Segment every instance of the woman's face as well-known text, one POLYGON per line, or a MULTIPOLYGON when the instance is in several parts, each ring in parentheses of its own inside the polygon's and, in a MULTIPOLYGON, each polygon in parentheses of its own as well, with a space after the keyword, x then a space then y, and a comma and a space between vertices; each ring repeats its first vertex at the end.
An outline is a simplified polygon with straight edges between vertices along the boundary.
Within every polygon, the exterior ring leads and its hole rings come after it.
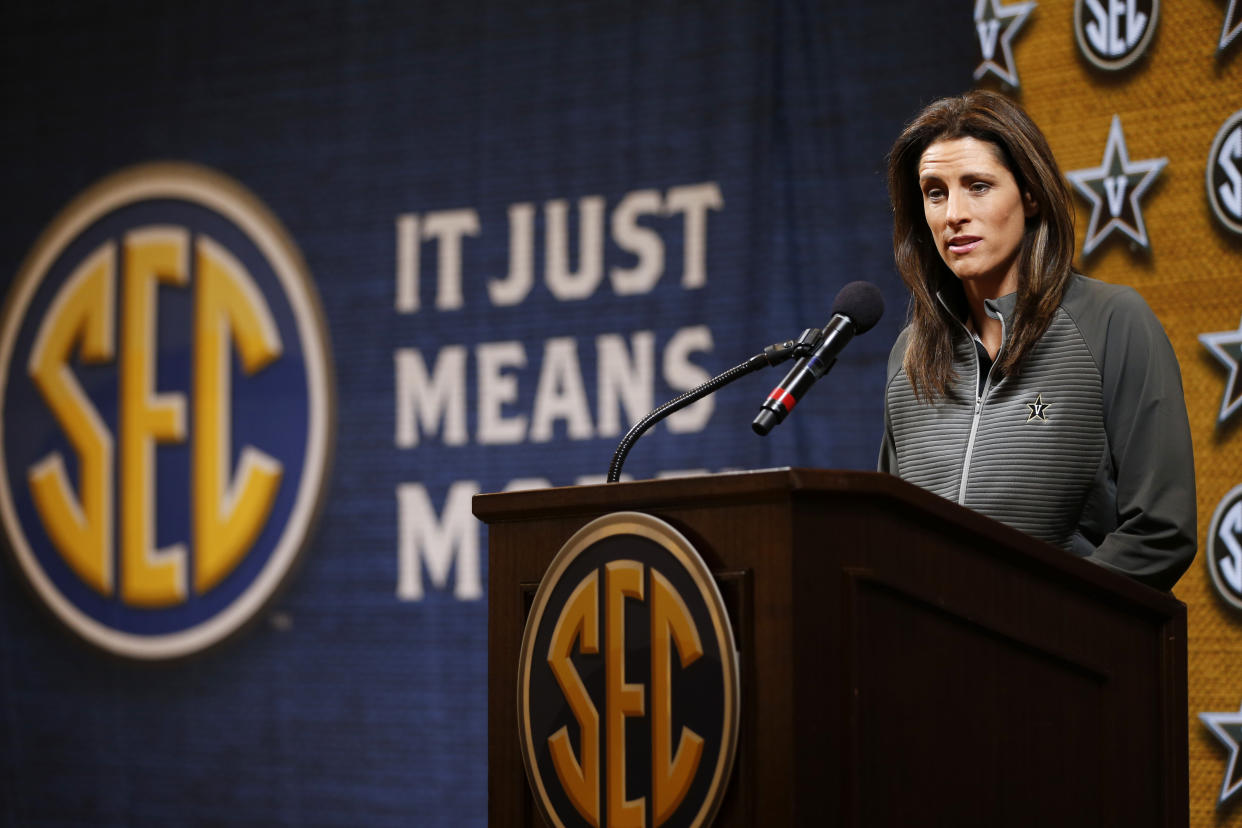
POLYGON ((1025 230, 1025 221, 1039 210, 1029 195, 1021 192, 1015 178, 1001 159, 999 149, 993 144, 970 137, 934 141, 923 153, 918 164, 919 182, 926 221, 942 258, 953 273, 965 283, 991 297, 1001 296, 1016 290, 1018 254, 1025 230))

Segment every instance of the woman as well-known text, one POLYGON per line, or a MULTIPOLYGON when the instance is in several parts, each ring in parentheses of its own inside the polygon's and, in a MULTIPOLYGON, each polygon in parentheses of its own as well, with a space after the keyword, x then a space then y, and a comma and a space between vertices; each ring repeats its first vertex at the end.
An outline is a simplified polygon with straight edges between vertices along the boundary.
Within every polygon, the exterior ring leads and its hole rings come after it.
POLYGON ((880 468, 1076 554, 1162 589, 1170 589, 1193 559, 1197 537, 1192 448, 1178 364, 1161 324, 1135 290, 1090 279, 1071 271, 1074 238, 1070 196, 1045 138, 1026 113, 999 93, 977 91, 931 103, 900 135, 889 156, 889 189, 894 212, 894 249, 897 266, 911 294, 910 325, 900 334, 890 356, 880 468))

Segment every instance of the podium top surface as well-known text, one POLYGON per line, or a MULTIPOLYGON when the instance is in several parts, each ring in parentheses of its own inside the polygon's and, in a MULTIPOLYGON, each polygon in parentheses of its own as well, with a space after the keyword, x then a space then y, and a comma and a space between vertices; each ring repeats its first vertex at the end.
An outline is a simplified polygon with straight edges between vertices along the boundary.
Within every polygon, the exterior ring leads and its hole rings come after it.
POLYGON ((853 500, 873 500, 928 521, 948 522, 975 535, 999 554, 1021 556, 1040 566, 1060 570, 1087 589, 1102 589, 1129 603, 1136 603, 1163 615, 1185 613, 1185 606, 1172 595, 1147 587, 1121 574, 1093 564, 889 474, 874 472, 784 467, 749 471, 481 494, 473 498, 473 514, 487 525, 581 516, 583 520, 612 511, 629 510, 660 512, 707 505, 722 506, 846 496, 853 500))
POLYGON ((619 502, 629 502, 636 508, 641 504, 669 504, 710 498, 717 499, 767 497, 792 492, 846 492, 903 497, 903 493, 913 493, 916 498, 927 493, 891 475, 874 472, 782 467, 775 468, 619 482, 482 494, 474 497, 473 513, 486 523, 512 519, 528 519, 541 512, 553 513, 609 507, 619 502))

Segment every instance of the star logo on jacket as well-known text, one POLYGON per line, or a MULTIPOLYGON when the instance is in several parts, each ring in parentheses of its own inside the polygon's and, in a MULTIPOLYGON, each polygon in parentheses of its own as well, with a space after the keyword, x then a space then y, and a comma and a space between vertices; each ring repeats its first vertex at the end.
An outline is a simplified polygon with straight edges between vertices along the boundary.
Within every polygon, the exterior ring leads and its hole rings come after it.
POLYGON ((1218 417, 1218 424, 1224 424, 1242 405, 1242 383, 1239 376, 1239 366, 1242 361, 1242 323, 1238 330, 1199 334, 1199 340, 1229 371, 1218 417))
POLYGON ((1038 394, 1034 403, 1026 403, 1029 413, 1026 422, 1030 422, 1033 420, 1048 421, 1047 410, 1051 405, 1042 401, 1042 393, 1038 394))
POLYGON ((1089 201, 1092 210, 1083 250, 1083 256, 1090 256, 1114 231, 1123 234, 1144 249, 1150 251, 1150 244, 1139 202, 1168 162, 1167 158, 1131 161, 1119 116, 1114 114, 1103 159, 1098 167, 1067 172, 1066 176, 1080 194, 1089 201))
POLYGON ((1020 86, 1012 49, 1012 41, 1037 5, 1033 0, 1004 6, 997 0, 975 0, 974 20, 983 60, 975 69, 973 77, 977 82, 989 72, 1013 88, 1020 86), (998 63, 997 56, 998 49, 1001 59, 998 63))
POLYGON ((1226 50, 1242 31, 1242 3, 1237 0, 1230 0, 1225 16, 1217 51, 1218 56, 1226 50))
POLYGON ((1242 769, 1238 762, 1240 746, 1242 746, 1242 709, 1238 712, 1226 713, 1208 712, 1199 714, 1200 719, 1212 732, 1230 751, 1229 762, 1225 773, 1217 803, 1218 809, 1242 787, 1242 769))

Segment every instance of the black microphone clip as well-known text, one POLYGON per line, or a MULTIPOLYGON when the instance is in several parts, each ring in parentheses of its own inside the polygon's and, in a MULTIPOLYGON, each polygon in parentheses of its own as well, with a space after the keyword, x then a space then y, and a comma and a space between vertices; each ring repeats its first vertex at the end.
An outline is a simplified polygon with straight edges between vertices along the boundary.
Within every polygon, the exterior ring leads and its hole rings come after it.
POLYGON ((819 344, 823 336, 823 330, 818 328, 810 328, 803 331, 801 335, 795 340, 788 340, 768 346, 760 353, 750 359, 754 369, 776 366, 791 358, 802 358, 810 355, 819 344))

